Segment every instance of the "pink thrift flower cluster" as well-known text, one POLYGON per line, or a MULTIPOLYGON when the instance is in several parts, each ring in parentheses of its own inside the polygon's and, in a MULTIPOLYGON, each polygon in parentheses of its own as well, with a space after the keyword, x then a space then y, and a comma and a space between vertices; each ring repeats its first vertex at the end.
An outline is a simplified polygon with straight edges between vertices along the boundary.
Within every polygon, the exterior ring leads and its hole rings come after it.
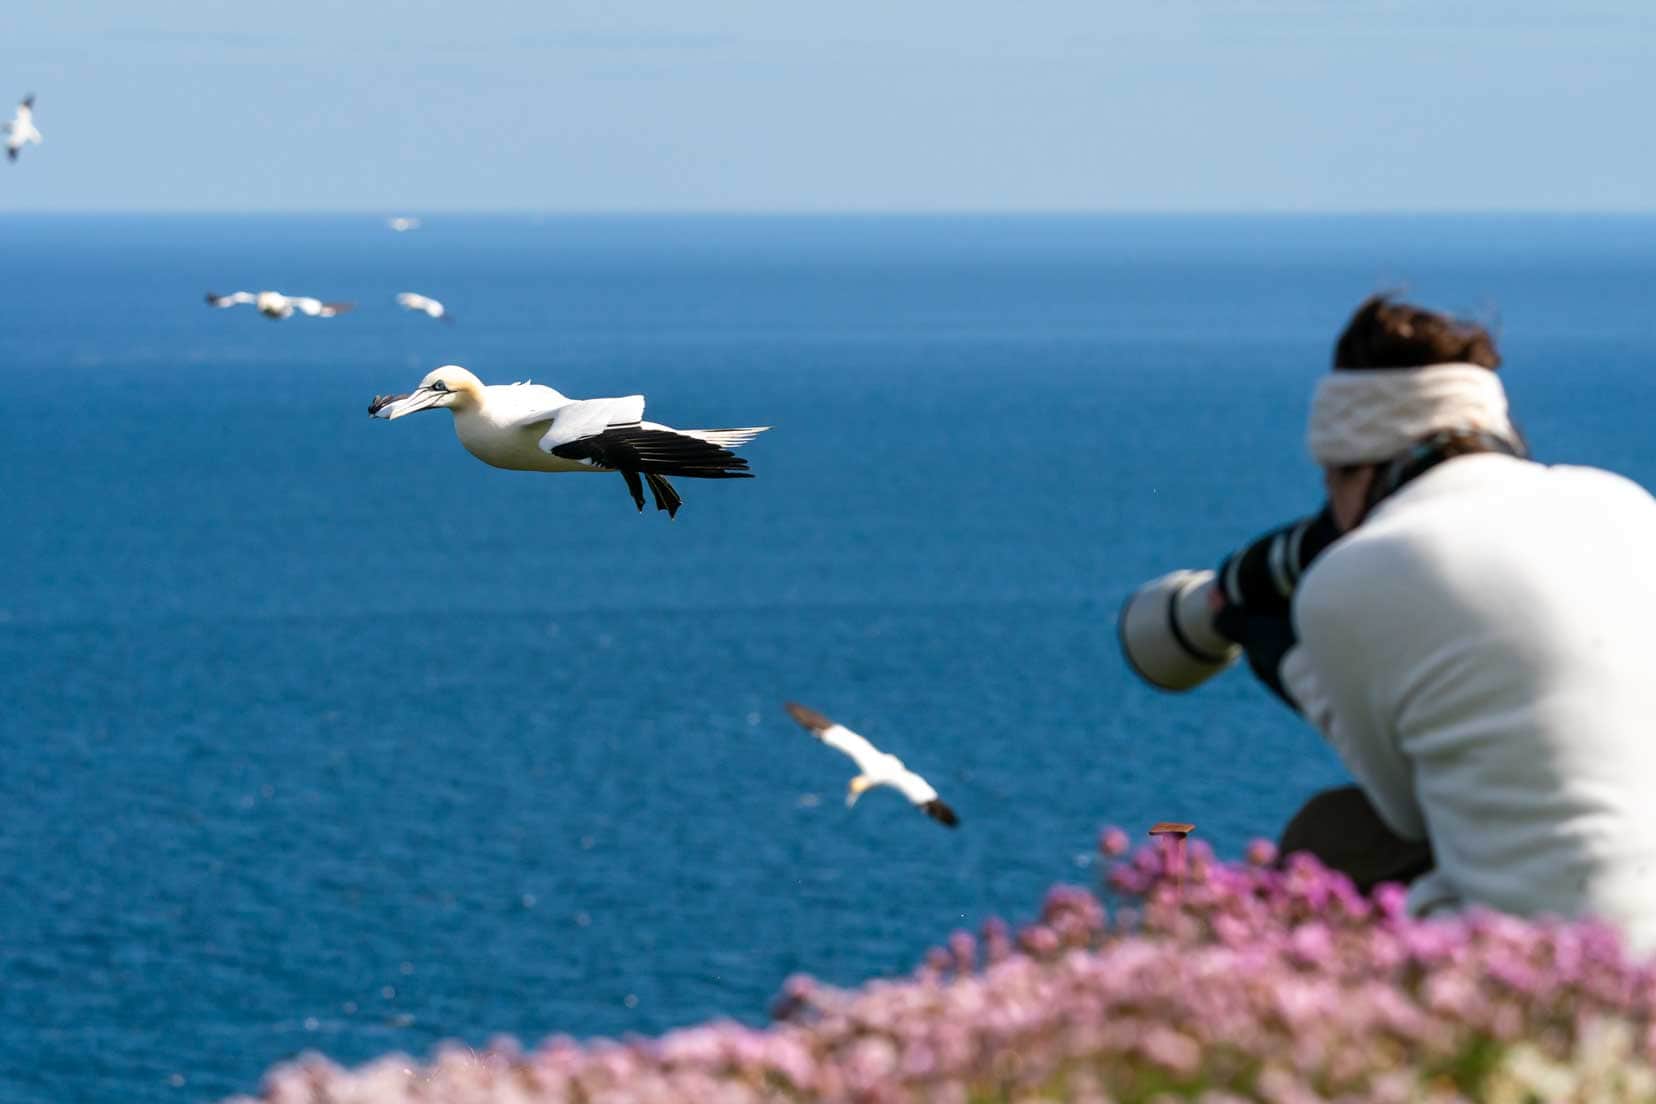
MULTIPOLYGON (((1144 1102, 1315 1104, 1319 1102, 1630 1102, 1656 1099, 1656 966, 1626 956, 1614 931, 1592 922, 1529 922, 1489 912, 1423 922, 1403 915, 1401 887, 1384 886, 1369 898, 1304 855, 1277 869, 1269 846, 1251 847, 1245 864, 1220 863, 1202 843, 1164 840, 1126 856, 1108 875, 1120 903, 1112 919, 1096 894, 1073 886, 1051 890, 1037 919, 1016 930, 992 919, 977 933, 955 932, 910 976, 841 991, 799 976, 786 982, 767 1029, 717 1022, 647 1039, 579 1043, 559 1036, 526 1053, 505 1042, 481 1052, 450 1046, 423 1064, 395 1055, 351 1071, 311 1056, 271 1072, 257 1100, 270 1104, 563 1104, 745 1104, 749 1102, 1144 1102)), ((1106 832, 1100 850, 1121 855, 1124 837, 1106 832)))

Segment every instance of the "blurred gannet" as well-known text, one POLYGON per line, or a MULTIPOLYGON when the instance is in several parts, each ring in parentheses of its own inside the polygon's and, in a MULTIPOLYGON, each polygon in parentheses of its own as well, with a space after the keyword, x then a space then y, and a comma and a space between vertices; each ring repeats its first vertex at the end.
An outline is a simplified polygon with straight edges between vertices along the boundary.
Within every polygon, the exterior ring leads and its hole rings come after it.
POLYGON ((849 782, 846 804, 850 808, 866 790, 883 785, 892 786, 929 816, 949 827, 958 825, 958 818, 952 809, 939 799, 937 792, 924 778, 906 768, 898 757, 880 751, 862 736, 808 708, 794 703, 785 703, 785 707, 793 718, 823 743, 846 754, 855 762, 860 773, 849 782))
POLYGON ((431 318, 452 321, 452 317, 448 316, 444 304, 434 298, 411 292, 404 292, 396 294, 396 302, 406 310, 424 312, 431 318))
POLYGON ((271 319, 286 319, 297 311, 307 316, 329 318, 353 309, 354 304, 346 302, 327 302, 311 297, 290 296, 274 291, 261 291, 257 293, 239 291, 225 295, 220 295, 210 292, 206 293, 206 300, 212 307, 227 308, 242 304, 253 304, 260 313, 271 319))
POLYGON ((409 217, 393 217, 387 220, 387 224, 393 231, 402 232, 418 229, 421 224, 419 218, 409 217))
POLYGON ((13 119, 4 126, 8 136, 6 145, 8 160, 17 161, 21 147, 28 143, 40 144, 44 138, 32 122, 32 110, 34 98, 32 93, 24 97, 17 108, 13 119))
POLYGON ((751 478, 746 461, 729 452, 770 427, 717 430, 681 430, 642 420, 644 396, 573 400, 549 387, 526 382, 485 386, 473 373, 457 365, 444 365, 427 374, 412 394, 374 397, 369 415, 392 420, 422 410, 444 406, 452 411, 456 433, 464 447, 483 462, 504 469, 555 472, 585 471, 620 472, 639 511, 645 505, 640 476, 649 484, 657 507, 674 516, 682 501, 665 476, 708 478, 751 478))

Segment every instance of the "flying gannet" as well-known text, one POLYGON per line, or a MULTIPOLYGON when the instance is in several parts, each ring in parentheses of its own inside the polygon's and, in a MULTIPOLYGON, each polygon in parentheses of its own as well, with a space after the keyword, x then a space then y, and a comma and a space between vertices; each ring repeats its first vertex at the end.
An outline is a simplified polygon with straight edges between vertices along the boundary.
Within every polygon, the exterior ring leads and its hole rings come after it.
POLYGON ((433 298, 412 292, 403 292, 396 295, 396 302, 406 310, 422 312, 433 318, 452 322, 452 316, 449 316, 443 303, 433 298))
POLYGON ((421 222, 419 218, 399 216, 387 219, 387 225, 394 231, 399 233, 419 229, 421 222))
POLYGON ((452 412, 457 435, 466 449, 485 463, 504 469, 555 472, 585 471, 620 472, 639 511, 645 506, 640 475, 649 485, 657 507, 674 516, 682 501, 665 476, 708 478, 751 478, 747 462, 730 452, 770 427, 717 430, 681 430, 642 420, 644 396, 574 400, 549 387, 528 382, 485 386, 473 373, 458 365, 444 365, 427 374, 412 394, 374 397, 369 415, 392 420, 422 410, 446 406, 452 412))
POLYGON ((883 785, 892 786, 929 816, 951 828, 958 824, 958 818, 953 810, 939 798, 934 788, 921 776, 907 769, 899 758, 874 747, 867 739, 811 709, 795 703, 785 703, 785 708, 796 721, 823 743, 846 754, 856 763, 859 774, 849 781, 846 803, 850 808, 866 790, 883 785))
POLYGON ((27 143, 41 144, 43 138, 42 134, 33 124, 32 112, 34 97, 32 93, 22 98, 12 120, 3 127, 8 135, 6 144, 8 160, 15 162, 18 158, 20 149, 27 143))
POLYGON ((206 293, 206 302, 213 307, 226 308, 244 304, 253 304, 260 313, 271 319, 285 319, 297 312, 310 317, 331 318, 354 308, 354 304, 347 302, 326 302, 312 297, 292 296, 273 291, 261 291, 256 293, 239 291, 221 296, 211 292, 206 293))

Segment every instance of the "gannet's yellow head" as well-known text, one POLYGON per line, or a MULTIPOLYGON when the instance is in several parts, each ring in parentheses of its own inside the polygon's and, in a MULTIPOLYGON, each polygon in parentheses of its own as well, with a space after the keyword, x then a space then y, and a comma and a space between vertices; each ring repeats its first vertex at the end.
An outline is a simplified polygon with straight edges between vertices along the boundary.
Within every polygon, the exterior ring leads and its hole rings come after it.
POLYGON ((376 396, 369 409, 370 415, 392 420, 417 411, 440 407, 463 409, 482 402, 483 385, 477 377, 465 368, 450 364, 436 368, 424 377, 415 391, 407 395, 376 396))
POLYGON ((867 775, 859 774, 849 781, 846 801, 847 807, 853 806, 861 795, 874 785, 874 780, 867 775))

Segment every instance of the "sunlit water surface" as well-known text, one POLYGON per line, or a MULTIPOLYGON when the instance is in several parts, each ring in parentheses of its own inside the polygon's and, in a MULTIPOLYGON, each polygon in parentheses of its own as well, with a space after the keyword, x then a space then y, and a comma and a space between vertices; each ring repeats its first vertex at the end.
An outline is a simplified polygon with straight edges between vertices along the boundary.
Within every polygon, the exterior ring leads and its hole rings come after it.
POLYGON ((1544 458, 1603 464, 1656 484, 1648 416, 1656 345, 1656 221, 1597 219, 439 219, 401 235, 374 219, 1 218, 0 665, 0 1101, 201 1101, 255 1088, 264 1069, 309 1048, 349 1063, 450 1038, 651 1033, 720 1014, 762 1022, 769 999, 794 970, 845 983, 906 970, 952 927, 1029 914, 1052 882, 1095 880, 1090 851, 1099 826, 1188 818, 1224 853, 1275 829, 1309 792, 1342 776, 1314 735, 1240 672, 1181 697, 1151 692, 1126 671, 1113 637, 1116 607, 1137 582, 1176 566, 1209 566, 1231 546, 1318 503, 1301 431, 1308 389, 1357 299, 1387 286, 1498 325, 1517 412, 1544 458), (371 423, 365 405, 447 361, 497 383, 531 377, 577 396, 647 393, 651 417, 684 427, 776 426, 747 449, 757 480, 681 483, 680 517, 634 513, 619 477, 500 473, 467 457, 443 414, 371 423), (949 833, 883 791, 844 809, 848 763, 803 735, 779 708, 797 698, 861 729, 933 779, 964 820, 949 833), (338 320, 270 323, 246 309, 208 310, 202 292, 269 287, 361 302, 338 320), (453 326, 395 309, 401 289, 442 297, 453 326))

